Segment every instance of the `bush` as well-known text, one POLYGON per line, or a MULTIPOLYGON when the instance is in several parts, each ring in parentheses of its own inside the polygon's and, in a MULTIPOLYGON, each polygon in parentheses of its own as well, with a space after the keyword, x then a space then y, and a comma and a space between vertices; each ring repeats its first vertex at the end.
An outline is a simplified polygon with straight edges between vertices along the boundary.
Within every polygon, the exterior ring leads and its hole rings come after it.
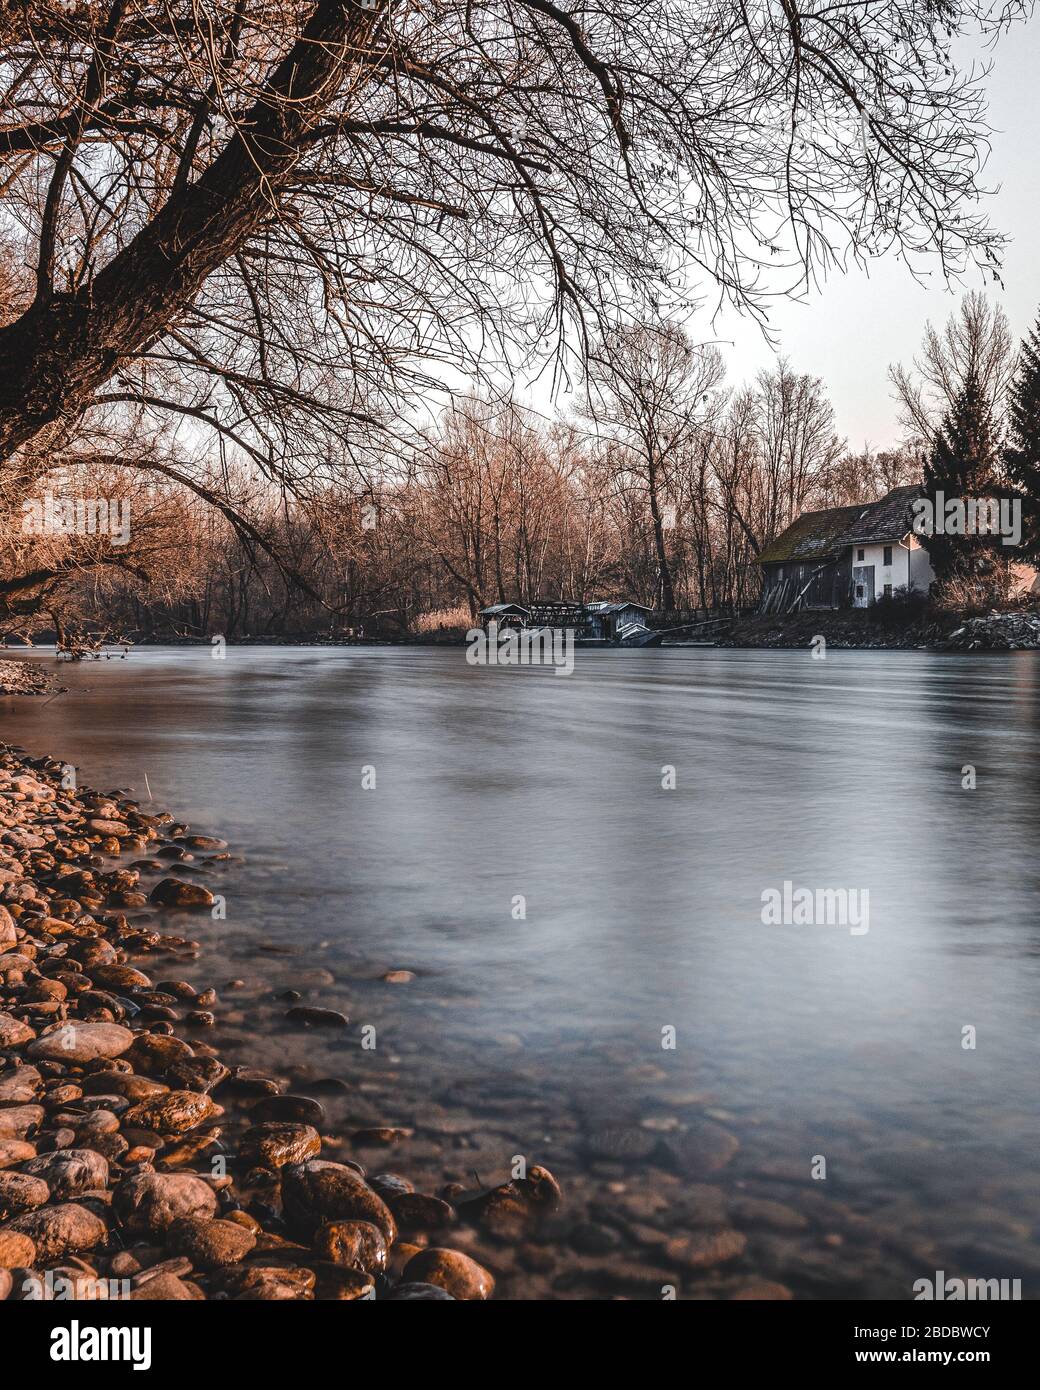
POLYGON ((918 621, 924 616, 928 606, 928 597, 925 592, 914 587, 899 586, 889 595, 883 595, 876 601, 871 610, 871 617, 882 626, 889 628, 909 625, 918 621))

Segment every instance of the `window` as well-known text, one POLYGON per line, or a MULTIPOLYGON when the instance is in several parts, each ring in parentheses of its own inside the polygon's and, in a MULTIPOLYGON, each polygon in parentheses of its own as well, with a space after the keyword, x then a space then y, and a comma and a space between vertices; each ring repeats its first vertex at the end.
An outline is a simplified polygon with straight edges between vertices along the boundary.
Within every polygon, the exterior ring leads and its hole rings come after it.
POLYGON ((776 575, 778 580, 782 580, 784 576, 784 569, 783 565, 779 565, 776 571, 776 575))
POLYGON ((883 564, 886 566, 891 566, 893 562, 893 547, 889 545, 884 547, 883 552, 883 564))
POLYGON ((890 583, 885 583, 883 590, 885 598, 892 598, 893 587, 890 583))
POLYGON ((860 599, 864 597, 864 586, 860 584, 856 584, 856 598, 860 599))
POLYGON ((865 558, 865 551, 862 547, 857 550, 857 560, 862 562, 865 558))

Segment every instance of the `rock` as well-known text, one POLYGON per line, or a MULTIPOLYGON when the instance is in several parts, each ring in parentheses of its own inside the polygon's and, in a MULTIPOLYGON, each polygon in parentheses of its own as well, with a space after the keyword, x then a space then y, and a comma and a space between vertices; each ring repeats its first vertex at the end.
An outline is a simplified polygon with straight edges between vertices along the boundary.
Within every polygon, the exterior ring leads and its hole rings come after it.
POLYGON ((787 1301, 793 1298, 792 1292, 785 1286, 778 1283, 766 1281, 759 1281, 743 1287, 729 1296, 730 1301, 787 1301))
POLYGON ((154 887, 149 897, 150 902, 159 906, 171 908, 193 909, 211 907, 214 903, 214 896, 210 890, 199 884, 186 882, 171 877, 162 880, 154 887))
POLYGON ((295 1006, 286 1012, 285 1017, 288 1021, 304 1023, 310 1026, 331 1027, 345 1027, 349 1025, 349 1020, 347 1016, 335 1010, 305 1006, 295 1006))
POLYGON ((371 1222, 378 1227, 388 1245, 392 1245, 397 1235, 396 1224, 388 1207, 352 1167, 319 1159, 313 1159, 305 1163, 286 1165, 282 1171, 282 1198, 286 1215, 291 1224, 308 1234, 321 1224, 338 1219, 351 1219, 371 1222))
POLYGON ((93 833, 105 836, 123 837, 131 833, 129 828, 124 822, 105 818, 96 817, 88 819, 87 826, 93 833))
POLYGON ((36 1038, 35 1030, 25 1023, 6 1012, 0 1011, 0 1049, 14 1049, 36 1038))
POLYGON ((371 1274, 385 1272, 388 1253, 386 1242, 380 1230, 370 1222, 354 1220, 328 1222, 319 1228, 312 1239, 315 1253, 325 1260, 371 1274))
POLYGON ((281 1095, 262 1098, 253 1108, 251 1115, 255 1122, 270 1121, 294 1122, 317 1126, 325 1121, 325 1110, 321 1103, 308 1097, 293 1095, 281 1095))
POLYGON ((152 980, 141 971, 124 964, 100 964, 89 967, 89 974, 94 983, 104 988, 120 991, 148 990, 152 988, 152 980))
POLYGON ((445 1289, 433 1284, 418 1282, 410 1282, 396 1285, 386 1297, 386 1301, 455 1301, 454 1296, 445 1289))
POLYGON ((137 1034, 123 1058, 137 1071, 152 1075, 162 1075, 177 1062, 194 1057, 194 1051, 187 1043, 171 1035, 147 1032, 137 1034))
POLYGON ((30 1236, 17 1231, 6 1231, 0 1228, 0 1269, 28 1268, 34 1265, 36 1258, 36 1245, 30 1236))
POLYGON ((10 1139, 0 1139, 0 1171, 21 1163, 37 1155, 35 1146, 22 1140, 10 1139))
POLYGON ((197 1286, 170 1273, 164 1272, 149 1279, 139 1286, 132 1289, 129 1295, 130 1301, 196 1301, 205 1297, 197 1286))
POLYGON ((0 1267, 0 1302, 5 1301, 8 1297, 13 1286, 13 1280, 10 1272, 8 1269, 0 1267))
POLYGON ((106 1158, 92 1148, 66 1149, 32 1158, 22 1165, 22 1171, 41 1179, 46 1183, 55 1199, 68 1200, 86 1192, 104 1190, 108 1187, 109 1167, 106 1158))
POLYGON ((385 972, 382 977, 383 982, 395 984, 409 983, 416 978, 415 973, 404 969, 392 969, 385 972))
POLYGON ((0 1140, 24 1140, 30 1131, 35 1130, 43 1121, 45 1112, 40 1105, 25 1105, 0 1109, 0 1140))
POLYGON ((209 1092, 221 1083, 229 1074, 229 1068, 216 1057, 196 1056, 175 1061, 166 1071, 166 1079, 173 1087, 199 1092, 209 1092))
POLYGON ((611 1227, 588 1222, 577 1224, 572 1230, 570 1236, 570 1245, 581 1254, 600 1255, 609 1253, 621 1246, 621 1235, 611 1227))
POLYGON ((740 1148, 737 1137, 711 1120, 701 1120, 682 1133, 668 1136, 660 1142, 663 1150, 675 1168, 685 1176, 697 1179, 718 1171, 727 1165, 740 1148))
POLYGON ((491 1273, 470 1257, 457 1250, 435 1247, 423 1250, 410 1260, 403 1273, 404 1284, 419 1283, 432 1284, 445 1290, 456 1300, 486 1300, 492 1296, 495 1281, 491 1273))
POLYGON ((311 1298, 317 1277, 312 1270, 303 1268, 284 1268, 276 1266, 251 1266, 232 1269, 226 1285, 231 1296, 236 1301, 287 1301, 311 1298))
POLYGON ((218 1113, 219 1109, 207 1094, 183 1090, 174 1090, 140 1103, 126 1113, 123 1123, 128 1127, 148 1129, 164 1134, 184 1134, 218 1113))
POLYGON ((664 1255, 670 1260, 686 1268, 695 1269, 709 1268, 734 1258, 743 1253, 747 1243, 746 1235, 731 1229, 725 1228, 718 1231, 695 1232, 682 1235, 669 1240, 664 1247, 664 1255))
POLYGON ((456 1210, 448 1203, 438 1198, 418 1193, 409 1193, 387 1198, 387 1202, 399 1228, 414 1231, 443 1229, 456 1221, 456 1210))
POLYGON ((46 1207, 18 1216, 0 1228, 0 1241, 4 1234, 15 1232, 28 1236, 36 1247, 36 1260, 44 1264, 61 1256, 91 1249, 106 1239, 107 1231, 105 1224, 91 1211, 75 1202, 46 1207))
POLYGON ((81 1064, 101 1059, 111 1059, 121 1055, 129 1048, 133 1040, 131 1031, 115 1023, 71 1021, 41 1035, 27 1047, 27 1055, 35 1060, 67 1061, 81 1064))
POLYGON ((51 1195, 47 1183, 38 1177, 32 1176, 24 1172, 8 1171, 0 1172, 0 1219, 16 1216, 44 1205, 51 1195))
POLYGON ((17 934, 14 920, 6 907, 0 904, 0 949, 15 945, 17 941, 17 934))
POLYGON ((126 1177, 116 1188, 113 1197, 113 1208, 129 1232, 147 1235, 161 1235, 175 1220, 194 1217, 211 1218, 216 1214, 217 1202, 213 1188, 199 1177, 189 1174, 164 1174, 145 1172, 126 1177))
POLYGON ((372 1275, 345 1265, 338 1265, 315 1262, 315 1269, 318 1279, 316 1297, 325 1300, 350 1301, 375 1298, 375 1282, 372 1275))
POLYGON ((239 1158, 243 1163, 266 1168, 281 1168, 287 1164, 301 1164, 320 1153, 321 1140, 317 1130, 306 1124, 282 1123, 271 1121, 252 1126, 242 1137, 239 1148, 239 1158))
POLYGON ((251 1231, 236 1223, 227 1220, 195 1218, 182 1218, 172 1223, 167 1231, 167 1242, 170 1249, 188 1257, 197 1269, 210 1270, 238 1263, 255 1247, 256 1237, 251 1231))
POLYGON ((22 1065, 0 1076, 0 1106, 19 1105, 34 1102, 42 1083, 42 1077, 34 1066, 22 1065))

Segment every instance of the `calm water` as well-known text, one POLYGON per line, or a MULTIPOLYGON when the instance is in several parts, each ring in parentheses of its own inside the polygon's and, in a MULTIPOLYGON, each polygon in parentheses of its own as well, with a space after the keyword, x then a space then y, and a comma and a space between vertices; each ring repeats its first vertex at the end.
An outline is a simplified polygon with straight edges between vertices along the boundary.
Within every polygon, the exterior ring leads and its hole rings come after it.
POLYGON ((448 1179, 503 1181, 514 1154, 550 1166, 567 1189, 567 1208, 538 1244, 502 1245, 461 1235, 496 1270, 505 1297, 657 1296, 668 1281, 685 1297, 724 1297, 759 1280, 783 1284, 798 1297, 911 1298, 913 1280, 934 1274, 1023 1279, 1023 1297, 1040 1294, 1037 1077, 1040 963, 1040 658, 1033 652, 976 659, 927 653, 745 652, 706 649, 579 652, 575 674, 468 667, 461 649, 268 649, 137 651, 129 660, 58 668, 71 693, 50 702, 0 699, 0 738, 76 762, 91 785, 124 788, 229 841, 245 862, 223 871, 227 922, 190 921, 204 945, 198 979, 246 978, 250 989, 227 998, 216 1045, 279 1070, 295 1086, 333 1074, 351 1087, 330 1109, 334 1125, 399 1124, 415 1131, 393 1151, 358 1157, 433 1188, 448 1179), (761 924, 762 891, 784 884, 869 890, 869 929, 761 924), (352 1017, 345 1034, 288 1032, 272 992, 289 986, 352 1017), (707 1268, 681 1242, 722 1221, 747 1237, 740 1256, 707 1268), (407 986, 379 980, 391 966, 417 972, 407 986), (364 1023, 377 1027, 376 1050, 359 1046, 364 1023), (962 765, 977 768, 977 789, 962 789, 962 765), (810 1176, 815 1155, 826 1158, 826 1179, 810 1176), (664 767, 675 767, 676 789, 661 789, 664 767), (964 1027, 976 1029, 976 1049, 961 1047, 964 1027))

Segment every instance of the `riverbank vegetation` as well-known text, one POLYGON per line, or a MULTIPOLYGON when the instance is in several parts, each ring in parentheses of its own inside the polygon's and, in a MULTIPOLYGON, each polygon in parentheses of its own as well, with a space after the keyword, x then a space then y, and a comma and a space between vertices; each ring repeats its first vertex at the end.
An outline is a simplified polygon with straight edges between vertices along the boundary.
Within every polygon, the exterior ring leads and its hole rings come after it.
MULTIPOLYGON (((922 372, 898 377, 912 427, 887 449, 851 449, 841 440, 824 383, 785 361, 746 385, 732 380, 698 308, 723 301, 763 320, 773 297, 802 292, 834 264, 891 254, 955 277, 973 266, 997 276, 1003 242, 980 210, 978 174, 987 133, 982 74, 958 67, 955 43, 967 33, 999 31, 1028 9, 973 0, 805 11, 711 0, 616 0, 576 15, 542 0, 391 6, 363 3, 152 5, 133 0, 7 7, 0 28, 0 630, 32 637, 106 631, 131 637, 398 634, 438 629, 436 616, 507 599, 620 594, 664 610, 741 610, 757 598, 757 551, 803 509, 864 501, 917 476, 932 444, 935 364, 966 347, 962 329, 933 337, 922 372), (543 372, 574 387, 566 408, 545 419, 502 385, 543 372)), ((990 310, 983 392, 1006 393, 1012 361, 990 310)), ((972 300, 960 323, 970 325, 986 301, 972 300)))

